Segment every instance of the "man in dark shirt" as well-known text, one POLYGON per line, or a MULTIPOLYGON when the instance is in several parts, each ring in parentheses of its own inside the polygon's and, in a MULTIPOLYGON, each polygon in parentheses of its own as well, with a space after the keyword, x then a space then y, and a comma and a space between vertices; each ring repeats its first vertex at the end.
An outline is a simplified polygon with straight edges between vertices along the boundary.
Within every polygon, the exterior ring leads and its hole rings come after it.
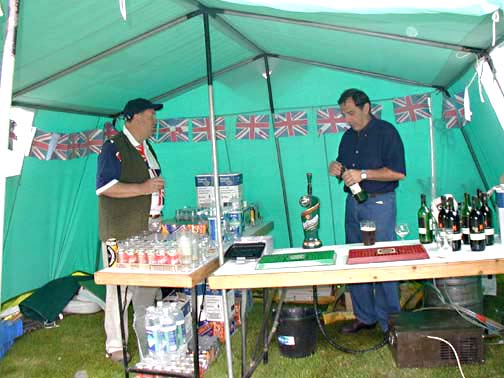
MULTIPOLYGON (((376 225, 376 241, 395 240, 396 207, 395 190, 398 186, 398 181, 404 178, 406 174, 403 143, 397 131, 390 123, 374 118, 370 111, 371 105, 368 96, 362 91, 355 89, 349 89, 343 92, 338 102, 345 117, 351 128, 344 134, 340 143, 337 160, 329 164, 329 175, 343 178, 345 185, 344 190, 348 193, 346 201, 345 222, 346 243, 357 243, 362 242, 360 222, 366 220, 374 221, 376 225), (357 183, 368 193, 368 199, 361 204, 351 194, 349 187, 357 183)), ((354 333, 364 329, 374 328, 378 321, 384 332, 388 332, 388 315, 400 311, 398 287, 397 281, 372 284, 366 283, 349 285, 356 321, 341 330, 345 333, 354 333)))

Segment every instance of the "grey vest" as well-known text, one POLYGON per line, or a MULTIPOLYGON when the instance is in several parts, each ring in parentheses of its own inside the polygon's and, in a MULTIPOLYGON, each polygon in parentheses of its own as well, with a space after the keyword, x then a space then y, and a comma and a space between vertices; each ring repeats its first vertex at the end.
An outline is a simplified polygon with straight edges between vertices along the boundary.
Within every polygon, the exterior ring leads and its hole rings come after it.
MULTIPOLYGON (((101 195, 99 198, 99 234, 100 240, 105 241, 110 238, 115 238, 119 240, 138 234, 147 229, 151 202, 151 195, 145 195, 128 198, 114 198, 101 195)), ((112 142, 116 144, 117 150, 122 158, 121 173, 119 180, 122 183, 140 183, 144 182, 150 178, 147 166, 135 147, 131 144, 126 136, 121 132, 112 138, 112 142)))

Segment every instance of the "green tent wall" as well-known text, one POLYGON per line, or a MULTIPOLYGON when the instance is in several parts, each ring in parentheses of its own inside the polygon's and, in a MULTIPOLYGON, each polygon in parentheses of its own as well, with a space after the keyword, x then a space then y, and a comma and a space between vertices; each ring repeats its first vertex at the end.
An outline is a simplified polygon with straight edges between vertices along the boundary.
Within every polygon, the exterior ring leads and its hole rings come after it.
MULTIPOLYGON (((427 92, 432 93, 437 193, 452 193, 459 200, 465 191, 473 192, 484 187, 473 157, 478 159, 484 176, 490 185, 496 184, 504 169, 501 149, 504 141, 504 133, 489 103, 480 104, 476 83, 470 89, 473 119, 464 129, 475 152, 472 156, 460 129, 446 129, 441 116, 442 96, 431 88, 402 84, 279 59, 270 58, 273 99, 276 111, 307 110, 309 119, 309 135, 300 137, 279 138, 294 247, 302 243, 299 198, 306 190, 306 172, 313 172, 314 192, 321 200, 321 238, 326 245, 344 242, 344 196, 341 184, 327 175, 327 163, 336 157, 341 134, 316 135, 316 108, 325 105, 336 105, 340 92, 349 87, 361 88, 368 93, 372 101, 383 105, 382 118, 395 124, 405 144, 406 152, 407 176, 398 189, 398 220, 409 222, 412 231, 408 238, 416 238, 416 216, 420 192, 430 194, 430 148, 428 120, 397 125, 394 120, 391 98, 427 92)), ((92 272, 96 269, 98 247, 97 228, 97 199, 95 193, 96 155, 65 161, 41 161, 27 156, 21 175, 8 179, 5 212, 2 302, 12 297, 77 270, 92 272)), ((263 219, 275 221, 274 238, 276 247, 289 247, 287 224, 283 204, 279 172, 272 128, 269 140, 236 140, 234 136, 235 114, 251 112, 269 112, 266 82, 261 75, 265 68, 260 59, 215 78, 215 115, 225 115, 227 139, 218 143, 219 172, 242 172, 244 177, 244 198, 250 202, 259 202, 263 219)), ((167 217, 173 216, 176 208, 196 205, 194 178, 196 174, 212 172, 210 142, 166 143, 155 145, 166 179, 167 217)), ((165 100, 165 108, 158 113, 158 118, 199 117, 208 115, 207 85, 202 84, 165 100)), ((102 127, 107 118, 38 110, 33 125, 47 132, 73 132, 102 127)), ((472 68, 448 89, 451 94, 461 92, 473 75, 472 68)), ((127 97, 149 96, 149 91, 132 83, 127 97)), ((168 64, 163 66, 169 77, 178 77, 181 73, 168 64)), ((200 49, 197 56, 198 65, 204 64, 204 52, 200 49)), ((113 86, 107 93, 123 98, 113 86)), ((143 78, 156 82, 154 73, 143 78)), ((116 106, 120 107, 124 101, 115 99, 116 106)), ((189 31, 182 36, 189 38, 189 31)), ((85 83, 86 77, 78 79, 85 83)), ((125 71, 119 78, 124 79, 125 71)))

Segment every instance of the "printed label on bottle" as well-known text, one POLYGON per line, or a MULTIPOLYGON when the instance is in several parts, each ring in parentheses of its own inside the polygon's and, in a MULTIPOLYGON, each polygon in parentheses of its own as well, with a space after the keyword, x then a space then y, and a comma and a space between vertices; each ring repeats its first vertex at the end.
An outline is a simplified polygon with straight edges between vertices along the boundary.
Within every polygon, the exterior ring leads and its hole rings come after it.
POLYGON ((462 234, 468 235, 470 234, 469 229, 468 227, 462 227, 462 234))
POLYGON ((485 230, 485 235, 492 236, 490 235, 494 235, 495 231, 494 232, 494 228, 488 228, 486 229, 485 230))
POLYGON ((357 183, 354 184, 349 187, 353 195, 356 195, 362 191, 362 190, 359 184, 357 183))
POLYGON ((428 234, 427 233, 427 229, 425 228, 419 228, 418 230, 419 234, 424 235, 428 234))
POLYGON ((480 233, 474 234, 476 233, 471 233, 470 236, 470 240, 478 241, 485 240, 485 233, 480 233))
POLYGON ((462 239, 462 234, 460 233, 453 233, 452 236, 452 241, 458 241, 462 239))

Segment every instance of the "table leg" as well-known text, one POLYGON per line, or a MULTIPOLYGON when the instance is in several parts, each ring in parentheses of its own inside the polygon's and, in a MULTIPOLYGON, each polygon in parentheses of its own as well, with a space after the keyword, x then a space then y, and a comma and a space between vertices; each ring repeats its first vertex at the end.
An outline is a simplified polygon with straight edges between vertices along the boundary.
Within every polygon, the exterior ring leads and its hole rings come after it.
MULTIPOLYGON (((117 291, 118 305, 120 324, 121 335, 123 350, 123 361, 125 372, 125 378, 129 378, 128 362, 127 355, 127 343, 125 335, 125 327, 123 315, 123 308, 121 292, 121 287, 119 284, 117 287, 116 285, 117 291)), ((127 309, 124 310, 127 311, 127 309)))
POLYGON ((194 373, 194 377, 199 377, 199 353, 198 330, 198 313, 197 294, 197 290, 195 285, 191 290, 192 304, 192 315, 193 323, 192 321, 193 333, 193 351, 194 373))
POLYGON ((265 288, 264 290, 263 288, 263 318, 265 323, 263 335, 264 348, 263 359, 263 363, 266 364, 268 363, 268 337, 269 323, 268 318, 269 320, 269 314, 266 313, 267 305, 267 303, 269 299, 269 289, 265 288))
POLYGON ((242 347, 242 372, 241 376, 243 378, 247 369, 247 357, 246 334, 246 315, 247 299, 248 289, 241 289, 241 298, 240 315, 241 325, 242 347))

